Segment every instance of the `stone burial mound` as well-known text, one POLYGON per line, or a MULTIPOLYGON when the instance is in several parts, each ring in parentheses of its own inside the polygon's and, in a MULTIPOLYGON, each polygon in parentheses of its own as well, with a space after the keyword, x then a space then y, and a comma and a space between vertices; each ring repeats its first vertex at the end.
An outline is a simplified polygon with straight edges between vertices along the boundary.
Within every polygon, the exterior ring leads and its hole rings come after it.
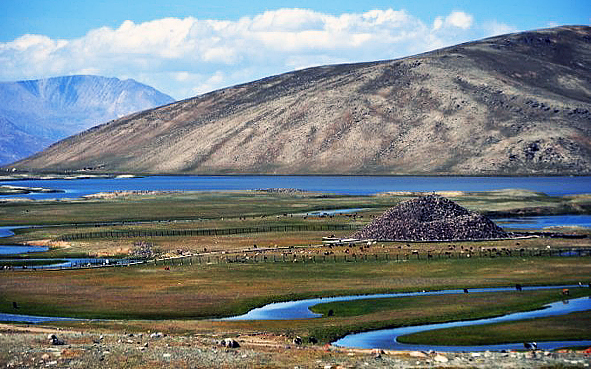
POLYGON ((440 241, 490 239, 506 238, 510 236, 488 218, 482 215, 468 210, 448 199, 438 195, 428 195, 405 201, 390 209, 359 231, 352 235, 353 238, 362 239, 415 241, 440 241))

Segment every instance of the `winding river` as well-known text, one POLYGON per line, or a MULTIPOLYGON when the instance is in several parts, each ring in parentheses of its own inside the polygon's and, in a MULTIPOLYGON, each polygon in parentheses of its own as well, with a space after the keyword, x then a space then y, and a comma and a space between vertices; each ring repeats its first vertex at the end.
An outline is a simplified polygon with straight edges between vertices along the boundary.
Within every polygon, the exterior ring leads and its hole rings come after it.
MULTIPOLYGON (((544 309, 510 314, 497 317, 475 320, 405 327, 378 330, 348 335, 334 342, 333 345, 343 347, 368 348, 377 348, 395 350, 427 350, 457 352, 462 351, 494 351, 524 349, 523 343, 474 346, 444 346, 408 344, 398 342, 398 337, 405 335, 432 330, 466 326, 471 326, 506 322, 569 314, 570 313, 591 310, 591 297, 582 297, 545 305, 544 309)), ((591 340, 583 341, 549 341, 537 343, 539 349, 553 349, 568 346, 591 346, 591 340)))
MULTIPOLYGON (((376 348, 396 350, 428 350, 456 352, 461 351, 493 351, 523 349, 523 344, 509 344, 474 346, 442 346, 403 344, 396 341, 399 336, 436 329, 487 324, 547 317, 591 310, 591 297, 583 297, 545 305, 543 309, 525 312, 513 313, 497 317, 476 320, 462 321, 378 330, 348 335, 334 342, 335 346, 351 348, 376 348)), ((364 299, 456 294, 465 293, 463 289, 433 291, 346 296, 310 299, 269 304, 259 308, 254 309, 243 315, 221 319, 221 321, 256 320, 288 320, 317 318, 322 315, 310 312, 309 308, 317 304, 338 301, 350 301, 364 299)), ((0 313, 0 321, 36 323, 65 320, 78 320, 64 317, 48 317, 0 313)), ((561 347, 579 345, 591 346, 591 340, 584 341, 564 341, 538 342, 538 349, 553 349, 561 347)), ((470 293, 514 291, 514 287, 501 287, 497 288, 479 288, 469 289, 470 293)), ((522 287, 525 290, 576 288, 576 285, 565 285, 561 286, 542 286, 522 287)))
MULTIPOLYGON (((415 326, 392 329, 386 329, 348 335, 334 342, 335 346, 355 348, 376 348, 398 350, 472 351, 494 351, 516 349, 523 349, 523 344, 510 344, 475 346, 430 346, 405 344, 397 342, 397 337, 408 334, 437 329, 464 326, 479 325, 568 314, 574 312, 591 310, 591 298, 585 297, 546 305, 543 309, 527 312, 513 313, 498 317, 475 320, 415 326)), ((226 321, 243 320, 284 320, 317 318, 322 315, 311 312, 309 308, 317 304, 341 301, 349 301, 365 299, 402 297, 455 294, 462 294, 465 290, 455 289, 449 290, 349 296, 310 299, 269 304, 259 308, 254 309, 243 315, 221 319, 226 321)), ((576 345, 591 345, 591 341, 556 341, 538 343, 538 348, 547 349, 576 345)), ((515 287, 502 287, 498 288, 479 288, 469 289, 470 293, 514 291, 515 287)), ((579 287, 574 285, 566 285, 564 286, 541 286, 523 287, 523 290, 558 289, 579 287)))

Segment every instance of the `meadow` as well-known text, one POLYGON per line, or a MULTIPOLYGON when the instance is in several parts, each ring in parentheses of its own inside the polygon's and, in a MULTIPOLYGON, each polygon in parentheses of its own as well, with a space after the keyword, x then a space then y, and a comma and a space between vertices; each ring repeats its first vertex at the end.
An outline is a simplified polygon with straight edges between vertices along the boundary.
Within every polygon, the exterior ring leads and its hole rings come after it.
MULTIPOLYGON (((322 245, 322 236, 348 237, 352 230, 322 231, 322 226, 338 225, 358 229, 389 207, 413 196, 407 193, 372 196, 335 196, 322 193, 236 192, 174 193, 133 195, 62 201, 7 202, 0 206, 0 218, 5 225, 53 225, 49 227, 19 229, 5 243, 49 244, 51 250, 41 257, 103 256, 124 257, 139 244, 150 244, 159 262, 125 267, 50 271, 0 271, 0 311, 24 314, 109 319, 105 321, 57 323, 62 326, 120 330, 160 330, 173 333, 230 335, 261 331, 290 336, 315 337, 320 343, 329 342, 348 333, 379 328, 476 318, 538 308, 545 303, 562 299, 556 291, 530 291, 526 293, 462 295, 452 297, 428 297, 346 303, 330 308, 336 314, 317 319, 290 321, 218 321, 210 319, 241 314, 266 303, 313 297, 407 291, 523 285, 550 285, 588 283, 591 267, 590 257, 560 257, 541 251, 591 247, 589 237, 576 239, 536 237, 516 240, 426 243, 380 242, 369 245, 322 245), (153 235, 159 230, 204 230, 245 229, 243 233, 210 235, 153 235), (123 237, 91 237, 72 240, 65 236, 95 232, 137 232, 123 237), (359 209, 351 214, 310 215, 314 210, 359 209), (255 227, 277 227, 272 231, 248 232, 255 227), (500 254, 499 250, 514 250, 511 254, 500 254), (439 257, 425 257, 428 252, 439 257)), ((490 215, 558 213, 574 208, 583 213, 589 206, 590 198, 585 195, 560 197, 521 191, 499 191, 488 193, 452 193, 447 195, 461 205, 490 215)), ((541 329, 545 323, 528 322, 532 326, 519 336, 520 328, 491 333, 490 340, 520 340, 539 330, 541 339, 569 336, 574 339, 591 338, 580 329, 589 321, 587 313, 578 313, 581 319, 555 318, 553 325, 561 325, 564 329, 541 329)), ((574 233, 588 235, 585 229, 552 230, 574 233)), ((589 289, 582 289, 575 294, 586 295, 589 289)), ((325 312, 327 307, 317 306, 318 311, 325 312)), ((480 342, 488 339, 479 337, 472 340, 480 342)))

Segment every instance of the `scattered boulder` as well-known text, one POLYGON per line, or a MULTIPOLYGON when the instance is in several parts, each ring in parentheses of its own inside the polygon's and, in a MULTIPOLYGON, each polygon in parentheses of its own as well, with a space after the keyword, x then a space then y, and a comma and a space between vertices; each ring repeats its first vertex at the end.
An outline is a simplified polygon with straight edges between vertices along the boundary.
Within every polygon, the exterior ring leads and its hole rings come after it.
POLYGON ((380 359, 385 352, 381 349, 374 349, 373 348, 372 353, 376 359, 380 359))
POLYGON ((55 345, 63 345, 66 343, 62 340, 58 339, 58 337, 54 334, 50 334, 49 336, 48 334, 48 339, 50 343, 50 344, 55 345))
POLYGON ((433 359, 435 362, 440 363, 446 363, 450 360, 445 356, 440 354, 437 354, 433 359))
POLYGON ((530 350, 537 350, 537 343, 535 342, 524 342, 523 344, 525 349, 530 350))
POLYGON ((468 210, 447 198, 437 195, 427 195, 403 202, 387 211, 365 227, 350 237, 360 239, 420 241, 444 241, 506 238, 510 236, 493 222, 485 216, 468 210))
POLYGON ((229 348, 236 348, 240 347, 240 344, 235 340, 231 338, 226 338, 220 341, 220 345, 229 348))

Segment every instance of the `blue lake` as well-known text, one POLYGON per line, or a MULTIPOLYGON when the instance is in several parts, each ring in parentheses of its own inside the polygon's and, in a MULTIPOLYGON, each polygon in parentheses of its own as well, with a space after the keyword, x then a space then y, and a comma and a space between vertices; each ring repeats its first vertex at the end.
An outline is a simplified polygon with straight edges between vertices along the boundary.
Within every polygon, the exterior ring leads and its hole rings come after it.
POLYGON ((495 219, 494 221, 500 226, 507 229, 541 229, 553 227, 568 227, 573 226, 578 227, 591 228, 591 215, 554 215, 552 216, 539 216, 527 217, 509 218, 495 219))
POLYGON ((115 179, 100 178, 68 180, 60 179, 5 181, 0 181, 0 185, 10 185, 30 187, 41 187, 66 191, 62 193, 46 193, 18 195, 12 195, 8 197, 21 197, 35 199, 74 198, 100 192, 141 190, 148 191, 168 190, 191 191, 237 190, 248 190, 270 188, 295 188, 308 191, 341 194, 366 195, 390 191, 413 191, 420 192, 443 191, 486 191, 513 188, 530 190, 555 195, 591 193, 591 177, 425 177, 403 176, 149 176, 151 177, 115 179))

